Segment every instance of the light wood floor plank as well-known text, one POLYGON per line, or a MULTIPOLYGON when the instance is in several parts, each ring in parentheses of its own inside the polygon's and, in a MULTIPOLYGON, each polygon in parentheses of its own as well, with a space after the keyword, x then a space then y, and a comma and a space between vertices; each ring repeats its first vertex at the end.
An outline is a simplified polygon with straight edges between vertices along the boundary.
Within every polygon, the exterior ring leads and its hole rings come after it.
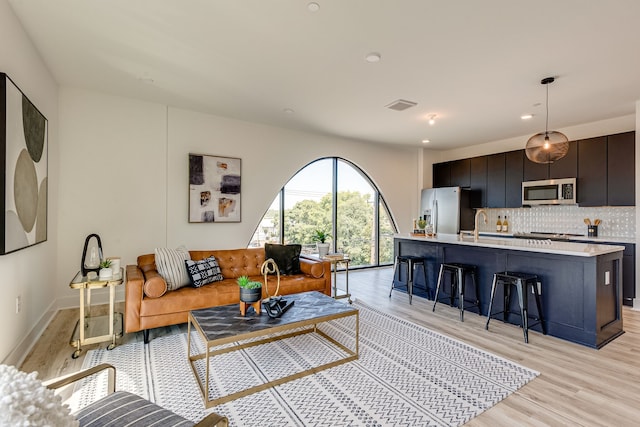
MULTIPOLYGON (((465 321, 460 323, 457 309, 441 303, 432 311, 433 302, 416 296, 410 306, 406 293, 395 291, 389 296, 392 272, 390 268, 349 271, 350 291, 355 298, 383 310, 540 372, 540 376, 496 405, 469 422, 468 426, 556 426, 560 425, 581 426, 640 426, 640 313, 624 307, 623 313, 625 334, 598 351, 535 332, 530 333, 530 344, 524 344, 521 328, 492 320, 489 331, 484 330, 486 318, 470 312, 465 313, 465 321)), ((60 310, 46 330, 43 336, 20 368, 26 372, 37 371, 42 380, 76 371, 81 367, 85 352, 76 361, 71 358, 73 348, 68 344, 78 315, 78 309, 60 310)), ((184 326, 154 329, 151 333, 151 338, 186 330, 184 326)), ((118 343, 142 341, 142 333, 126 334, 118 343)), ((85 347, 85 349, 106 348, 108 342, 85 347)), ((338 275, 339 287, 344 284, 344 273, 338 275)), ((124 307, 120 302, 117 310, 122 311, 124 307)))

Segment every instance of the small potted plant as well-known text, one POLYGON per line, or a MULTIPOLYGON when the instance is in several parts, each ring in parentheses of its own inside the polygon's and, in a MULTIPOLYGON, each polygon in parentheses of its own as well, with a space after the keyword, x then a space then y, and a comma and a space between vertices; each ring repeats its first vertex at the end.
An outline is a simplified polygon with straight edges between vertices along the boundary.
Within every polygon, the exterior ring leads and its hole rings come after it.
POLYGON ((328 233, 323 230, 317 229, 312 236, 312 240, 316 242, 319 256, 321 258, 325 257, 329 251, 329 243, 325 242, 331 237, 328 233))
POLYGON ((105 259, 100 262, 99 267, 100 267, 99 274, 99 278, 102 279, 108 279, 112 277, 113 273, 111 267, 110 269, 112 261, 109 259, 105 259))
POLYGON ((252 281, 249 277, 245 275, 237 278, 237 282, 240 288, 240 301, 247 303, 254 303, 260 300, 262 296, 262 283, 257 281, 252 281))

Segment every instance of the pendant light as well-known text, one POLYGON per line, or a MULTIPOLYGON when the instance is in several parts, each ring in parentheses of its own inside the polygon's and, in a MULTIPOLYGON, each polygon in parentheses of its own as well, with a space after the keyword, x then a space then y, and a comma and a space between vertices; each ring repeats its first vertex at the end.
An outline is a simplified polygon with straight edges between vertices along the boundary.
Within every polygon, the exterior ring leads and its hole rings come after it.
POLYGON ((525 151, 528 158, 533 162, 545 164, 552 163, 562 158, 567 154, 569 147, 568 139, 562 132, 552 131, 548 130, 549 103, 548 90, 549 85, 555 81, 555 77, 547 77, 541 80, 541 84, 546 85, 547 94, 546 95, 546 120, 545 131, 537 134, 533 136, 527 141, 525 151))

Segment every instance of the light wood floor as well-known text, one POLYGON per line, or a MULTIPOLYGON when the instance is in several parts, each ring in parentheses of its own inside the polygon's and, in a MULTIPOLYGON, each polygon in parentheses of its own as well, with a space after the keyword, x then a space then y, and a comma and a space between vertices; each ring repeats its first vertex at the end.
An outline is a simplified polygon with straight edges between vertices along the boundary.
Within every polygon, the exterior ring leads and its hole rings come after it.
MULTIPOLYGON (((493 321, 489 332, 484 329, 485 318, 471 313, 466 313, 464 323, 459 322, 457 310, 441 303, 433 313, 432 302, 418 297, 413 297, 413 304, 409 306, 407 294, 395 291, 390 299, 388 295, 392 273, 390 268, 354 271, 349 273, 350 291, 355 298, 426 327, 541 372, 540 376, 490 409, 469 422, 468 426, 502 426, 541 425, 598 426, 640 426, 640 312, 625 308, 623 313, 625 334, 599 350, 595 350, 532 332, 528 344, 523 343, 521 328, 493 321)), ((26 359, 21 369, 28 372, 38 371, 40 379, 48 379, 80 369, 85 354, 74 361, 71 357, 73 349, 68 343, 78 315, 78 310, 69 309, 58 313, 36 346, 26 359)), ((180 331, 182 327, 153 329, 151 338, 180 331)), ((119 344, 142 340, 142 333, 124 335, 119 344)), ((86 347, 87 349, 107 347, 105 343, 86 347)), ((338 283, 343 284, 343 275, 338 275, 338 283)))

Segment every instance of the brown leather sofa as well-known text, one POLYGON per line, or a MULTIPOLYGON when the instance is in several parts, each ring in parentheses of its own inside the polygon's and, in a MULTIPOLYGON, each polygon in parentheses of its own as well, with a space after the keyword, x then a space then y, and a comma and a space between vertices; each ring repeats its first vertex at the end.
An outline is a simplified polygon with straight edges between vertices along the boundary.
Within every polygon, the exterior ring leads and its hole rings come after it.
MULTIPOLYGON (((154 254, 141 255, 137 259, 137 265, 127 265, 126 272, 125 303, 125 329, 127 333, 144 331, 144 340, 148 343, 150 329, 163 326, 186 323, 189 310, 239 303, 239 288, 235 279, 245 274, 252 279, 264 283, 264 279, 260 270, 265 258, 265 248, 248 248, 229 250, 209 250, 189 251, 192 259, 197 261, 214 256, 219 264, 224 280, 208 284, 198 288, 189 286, 171 291, 162 291, 167 288, 164 280, 157 271, 154 254)), ((280 295, 311 291, 318 291, 331 296, 331 263, 300 255, 301 274, 287 275, 280 275, 280 295)), ((276 291, 277 277, 273 275, 268 278, 269 291, 272 295, 276 291)), ((267 297, 266 290, 263 284, 263 298, 267 297)))

